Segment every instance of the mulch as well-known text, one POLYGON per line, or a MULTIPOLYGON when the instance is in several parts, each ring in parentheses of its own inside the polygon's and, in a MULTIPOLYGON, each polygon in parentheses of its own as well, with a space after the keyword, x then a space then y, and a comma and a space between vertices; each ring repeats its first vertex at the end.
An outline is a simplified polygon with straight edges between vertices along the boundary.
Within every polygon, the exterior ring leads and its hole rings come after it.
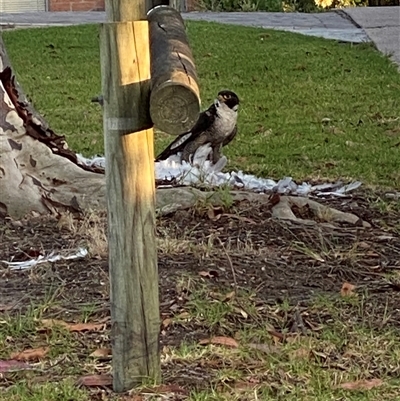
MULTIPOLYGON (((332 198, 319 201, 340 210, 354 213, 371 224, 371 228, 324 224, 306 225, 272 219, 267 206, 242 202, 235 203, 229 210, 200 208, 178 211, 170 215, 158 218, 157 229, 160 240, 167 238, 187 242, 187 246, 166 252, 161 247, 158 258, 161 312, 162 319, 181 313, 190 298, 191 288, 182 284, 188 276, 198 286, 203 286, 211 293, 226 293, 233 290, 251 295, 256 304, 270 306, 286 303, 295 310, 305 310, 316 299, 322 297, 338 300, 343 283, 347 282, 355 285, 358 296, 366 297, 363 306, 373 325, 380 328, 383 313, 387 318, 386 324, 400 326, 400 237, 399 232, 400 210, 382 212, 374 204, 374 199, 365 193, 345 198, 332 198)), ((48 310, 48 317, 69 320, 81 315, 82 306, 93 305, 99 319, 109 315, 108 261, 106 257, 96 257, 42 264, 26 271, 12 271, 4 265, 0 269, 0 312, 12 314, 22 312, 29 306, 41 303, 50 293, 57 306, 48 310)), ((16 222, 9 219, 2 219, 0 231, 0 260, 25 260, 52 251, 74 249, 86 240, 58 224, 58 219, 49 217, 38 217, 16 222)), ((210 334, 228 334, 221 328, 206 328, 188 324, 174 326, 165 331, 162 338, 163 344, 173 344, 210 334)), ((293 315, 288 315, 282 328, 293 326, 293 315)), ((308 211, 296 211, 302 215, 308 211)))

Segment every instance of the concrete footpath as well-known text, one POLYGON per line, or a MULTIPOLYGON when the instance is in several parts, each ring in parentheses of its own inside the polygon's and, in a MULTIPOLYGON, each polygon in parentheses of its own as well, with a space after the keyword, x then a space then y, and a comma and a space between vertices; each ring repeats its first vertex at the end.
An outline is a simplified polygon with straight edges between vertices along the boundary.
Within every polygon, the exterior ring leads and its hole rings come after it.
MULTIPOLYGON (((372 41, 376 44, 377 48, 385 54, 391 55, 393 60, 400 66, 400 7, 360 7, 322 13, 282 13, 248 12, 217 13, 207 12, 194 12, 182 14, 183 19, 209 21, 246 26, 254 26, 269 29, 277 29, 342 41, 356 43, 372 41)), ((32 12, 28 13, 2 14, 0 18, 0 28, 5 29, 46 26, 56 26, 97 23, 105 22, 105 12, 32 12)))
POLYGON ((391 56, 393 61, 397 63, 400 67, 400 7, 376 7, 374 8, 350 8, 346 10, 346 14, 357 24, 362 27, 368 36, 375 44, 379 50, 383 53, 391 56))

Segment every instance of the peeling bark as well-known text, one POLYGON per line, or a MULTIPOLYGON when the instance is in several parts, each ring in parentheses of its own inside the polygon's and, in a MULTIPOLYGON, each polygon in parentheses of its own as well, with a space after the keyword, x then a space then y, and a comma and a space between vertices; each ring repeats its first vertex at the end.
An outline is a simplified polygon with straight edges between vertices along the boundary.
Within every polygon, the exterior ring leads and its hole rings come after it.
POLYGON ((69 150, 64 137, 55 134, 27 100, 16 80, 11 68, 1 36, 0 37, 0 216, 8 215, 15 218, 20 218, 32 212, 43 213, 55 212, 59 213, 66 209, 75 212, 85 209, 104 207, 105 201, 105 189, 104 176, 100 170, 79 164, 75 153, 69 150))

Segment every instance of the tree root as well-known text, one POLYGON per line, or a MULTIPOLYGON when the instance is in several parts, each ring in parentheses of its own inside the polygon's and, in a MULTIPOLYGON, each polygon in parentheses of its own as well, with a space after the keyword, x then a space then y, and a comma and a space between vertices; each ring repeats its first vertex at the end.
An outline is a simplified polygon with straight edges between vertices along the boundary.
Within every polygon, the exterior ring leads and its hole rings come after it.
POLYGON ((323 205, 315 201, 305 197, 281 196, 280 201, 271 208, 273 217, 280 219, 298 222, 309 225, 313 225, 319 222, 334 223, 345 223, 357 226, 369 227, 371 226, 368 222, 364 221, 354 214, 340 211, 336 209, 323 205), (294 208, 297 211, 306 209, 306 213, 315 219, 297 217, 294 212, 294 208))

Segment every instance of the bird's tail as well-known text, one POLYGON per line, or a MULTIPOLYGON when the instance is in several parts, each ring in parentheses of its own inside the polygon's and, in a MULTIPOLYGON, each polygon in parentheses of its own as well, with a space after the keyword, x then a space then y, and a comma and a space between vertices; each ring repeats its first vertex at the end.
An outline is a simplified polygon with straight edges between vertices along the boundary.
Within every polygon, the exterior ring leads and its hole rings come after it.
POLYGON ((156 157, 155 161, 165 160, 167 159, 172 155, 177 153, 182 150, 185 145, 190 139, 192 135, 193 134, 189 131, 180 135, 160 154, 156 157))

